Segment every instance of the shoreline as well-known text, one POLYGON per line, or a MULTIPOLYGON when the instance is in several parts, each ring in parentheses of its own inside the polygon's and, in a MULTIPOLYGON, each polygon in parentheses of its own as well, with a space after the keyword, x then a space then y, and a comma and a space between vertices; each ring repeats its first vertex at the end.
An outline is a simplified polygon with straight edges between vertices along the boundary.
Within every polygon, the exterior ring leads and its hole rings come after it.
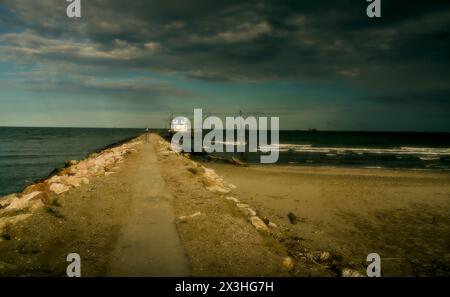
POLYGON ((384 276, 449 276, 450 260, 447 249, 448 243, 445 239, 450 231, 450 174, 441 172, 385 171, 365 169, 353 169, 308 167, 300 171, 298 167, 254 166, 238 168, 222 164, 208 165, 239 189, 236 197, 253 206, 264 215, 274 219, 275 224, 289 231, 291 237, 300 238, 300 242, 313 250, 323 250, 342 257, 351 264, 352 268, 360 271, 364 269, 365 257, 371 252, 376 252, 386 259, 383 269, 384 276), (290 221, 289 213, 293 214, 294 222, 290 221))
POLYGON ((133 137, 105 146, 105 148, 88 154, 83 158, 79 160, 67 160, 65 166, 54 169, 47 177, 38 180, 25 187, 21 191, 11 193, 0 197, 0 228, 25 220, 39 209, 49 205, 58 206, 58 197, 62 194, 80 186, 89 184, 92 178, 103 175, 107 176, 112 170, 116 164, 122 162, 126 154, 128 154, 139 141, 142 136, 133 137))
MULTIPOLYGON (((441 174, 450 174, 450 170, 444 169, 427 169, 405 168, 372 167, 333 166, 325 165, 320 165, 312 166, 304 165, 282 164, 276 165, 270 164, 246 164, 250 167, 258 169, 270 168, 275 170, 278 169, 289 171, 319 172, 325 172, 330 170, 333 171, 354 172, 359 174, 358 171, 363 172, 377 174, 378 171, 385 173, 399 174, 406 173, 410 173, 414 174, 414 172, 420 173, 441 174)), ((236 165, 231 164, 216 162, 207 162, 199 161, 200 163, 209 164, 218 164, 232 167, 236 165)))
MULTIPOLYGON (((79 162, 86 160, 92 157, 96 154, 100 154, 108 149, 112 149, 139 138, 143 136, 141 135, 143 134, 135 136, 126 138, 122 140, 116 141, 114 142, 88 152, 82 157, 78 159, 68 160, 65 161, 65 165, 59 167, 55 167, 47 176, 32 181, 27 185, 22 188, 16 192, 11 192, 0 196, 0 200, 11 195, 16 194, 20 194, 24 192, 26 188, 30 187, 30 186, 44 182, 49 179, 63 171, 69 167, 70 167, 69 163, 74 161, 79 162)), ((35 128, 41 128, 40 126, 35 128)), ((97 128, 91 128, 94 129, 99 129, 97 128)), ((65 129, 64 127, 60 129, 65 129)), ((72 129, 77 129, 76 127, 72 129)), ((108 127, 104 129, 109 129, 108 127)))
MULTIPOLYGON (((135 231, 138 214, 144 212, 143 199, 147 192, 152 193, 156 208, 163 200, 168 213, 163 222, 174 236, 178 236, 183 253, 178 253, 182 264, 185 255, 189 272, 182 272, 192 276, 364 276, 364 255, 371 247, 372 236, 378 237, 373 248, 387 258, 401 258, 406 262, 386 264, 385 273, 392 276, 432 275, 427 266, 432 261, 437 261, 441 266, 436 275, 445 275, 450 259, 436 257, 442 250, 442 243, 434 238, 427 238, 428 234, 439 237, 446 236, 450 227, 448 201, 448 174, 437 173, 308 167, 300 171, 298 166, 267 165, 244 167, 210 162, 201 163, 172 151, 168 142, 159 135, 152 133, 148 144, 141 136, 72 164, 46 181, 67 186, 54 188, 59 192, 46 193, 51 188, 34 185, 20 197, 11 197, 8 206, 2 199, 0 210, 0 275, 65 275, 65 255, 76 250, 84 256, 85 276, 115 275, 110 267, 121 253, 117 245, 129 246, 130 234, 157 236, 156 241, 173 243, 174 239, 167 239, 162 231, 145 232, 146 228, 135 231), (404 245, 412 236, 417 238, 417 246, 404 245), (419 259, 403 259, 410 252, 419 259), (143 165, 148 158, 157 158, 149 165, 143 165), (155 176, 154 181, 148 179, 149 174, 155 176), (89 181, 84 183, 82 175, 89 181)), ((177 267, 168 254, 156 256, 156 250, 146 255, 167 261, 167 267, 177 267)), ((150 237, 142 251, 151 251, 155 238, 150 237)), ((157 275, 156 270, 146 271, 144 266, 140 275, 157 275)), ((130 267, 120 275, 134 275, 138 272, 130 267)), ((154 213, 149 219, 160 214, 152 208, 144 213, 154 213)))

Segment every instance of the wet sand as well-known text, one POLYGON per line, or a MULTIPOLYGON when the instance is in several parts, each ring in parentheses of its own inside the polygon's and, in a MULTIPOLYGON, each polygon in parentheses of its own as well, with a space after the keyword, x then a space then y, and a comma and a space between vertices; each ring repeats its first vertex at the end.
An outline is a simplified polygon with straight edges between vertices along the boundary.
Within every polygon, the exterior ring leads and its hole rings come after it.
POLYGON ((207 166, 213 168, 227 180, 237 186, 239 190, 236 197, 246 203, 253 205, 255 209, 265 215, 274 219, 275 223, 285 228, 291 235, 301 239, 302 244, 313 250, 324 250, 340 255, 354 267, 362 271, 367 264, 365 260, 369 253, 375 252, 381 255, 383 276, 435 276, 450 275, 450 174, 445 172, 433 172, 338 168, 324 168, 281 166, 261 166, 241 167, 219 164, 208 163, 207 166), (287 216, 290 211, 299 219, 292 225, 287 216))

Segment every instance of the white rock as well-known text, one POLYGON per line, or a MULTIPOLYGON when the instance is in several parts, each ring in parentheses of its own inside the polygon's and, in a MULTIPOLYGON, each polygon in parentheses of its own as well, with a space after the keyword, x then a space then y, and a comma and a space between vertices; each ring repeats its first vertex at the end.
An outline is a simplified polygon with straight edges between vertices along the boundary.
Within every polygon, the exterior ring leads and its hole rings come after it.
POLYGON ((22 197, 21 199, 24 199, 28 201, 39 200, 43 197, 44 197, 45 193, 40 191, 35 191, 33 192, 23 196, 22 197))
POLYGON ((70 188, 69 186, 59 183, 54 183, 50 185, 50 190, 58 195, 68 191, 70 188))
POLYGON ((0 198, 0 210, 7 207, 12 201, 13 200, 17 198, 18 197, 14 194, 11 194, 0 198))
POLYGON ((267 226, 259 217, 255 216, 254 216, 250 218, 252 224, 259 232, 268 233, 270 232, 267 226))
POLYGON ((248 213, 249 211, 250 216, 256 216, 256 211, 255 211, 251 208, 247 208, 248 213))
POLYGON ((59 176, 60 175, 55 175, 50 178, 51 179, 46 180, 46 183, 50 184, 55 183, 63 183, 64 180, 68 177, 67 175, 63 175, 59 176))
POLYGON ((80 178, 81 176, 81 178, 89 176, 89 172, 88 169, 84 169, 77 171, 76 171, 72 173, 76 175, 75 176, 80 178))
POLYGON ((188 216, 180 216, 179 219, 181 221, 186 221, 187 219, 191 219, 201 215, 201 212, 197 212, 193 214, 188 216))
POLYGON ((250 206, 248 204, 238 203, 237 206, 239 208, 247 208, 250 206))
POLYGON ((220 178, 215 172, 213 169, 210 169, 205 167, 204 170, 204 177, 209 180, 214 182, 220 180, 220 178))
POLYGON ((237 198, 233 197, 227 197, 224 199, 230 200, 228 201, 232 201, 236 203, 239 203, 239 200, 237 198))
POLYGON ((226 194, 230 192, 230 190, 223 187, 219 185, 214 185, 206 187, 207 190, 211 192, 223 194, 226 194))
POLYGON ((19 210, 33 206, 33 204, 37 204, 36 203, 41 201, 45 194, 44 192, 36 191, 33 192, 28 194, 20 198, 14 197, 14 198, 10 200, 9 205, 5 208, 8 210, 19 210))
POLYGON ((240 208, 241 211, 246 215, 252 217, 257 215, 256 212, 252 209, 247 207, 245 208, 240 208))
POLYGON ((64 184, 75 188, 81 186, 81 179, 78 178, 73 176, 69 176, 64 180, 63 181, 64 184))
POLYGON ((16 199, 13 199, 9 205, 9 206, 6 207, 6 209, 11 210, 20 210, 28 207, 29 205, 29 201, 24 199, 18 198, 14 198, 16 199))
POLYGON ((268 226, 271 228, 277 228, 278 227, 275 223, 271 222, 269 222, 268 226))

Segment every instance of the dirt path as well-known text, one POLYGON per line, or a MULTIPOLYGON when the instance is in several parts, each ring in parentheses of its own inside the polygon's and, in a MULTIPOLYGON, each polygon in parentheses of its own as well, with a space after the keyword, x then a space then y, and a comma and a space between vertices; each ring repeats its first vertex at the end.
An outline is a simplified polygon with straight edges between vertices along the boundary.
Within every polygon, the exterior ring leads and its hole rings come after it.
POLYGON ((81 257, 81 268, 82 276, 103 276, 107 275, 148 276, 156 275, 161 276, 185 275, 189 274, 188 264, 177 233, 171 200, 171 192, 162 179, 152 144, 142 143, 121 164, 117 164, 108 175, 90 178, 90 183, 58 196, 55 205, 47 205, 36 211, 26 220, 10 226, 0 234, 0 276, 66 276, 66 258, 69 253, 78 253, 81 257))
POLYGON ((165 149, 166 144, 158 135, 152 135, 149 143, 140 143, 127 153, 124 159, 97 176, 89 177, 89 184, 82 185, 56 197, 55 203, 47 204, 35 211, 25 209, 19 213, 32 214, 27 219, 0 231, 0 276, 65 276, 68 263, 66 259, 69 253, 78 253, 81 257, 81 276, 277 276, 290 275, 281 262, 287 255, 285 249, 272 237, 260 234, 252 225, 247 217, 222 195, 206 190, 203 177, 190 172, 192 161, 165 149), (188 215, 186 221, 180 218, 188 215))
POLYGON ((130 160, 129 169, 123 172, 124 181, 130 184, 129 193, 132 203, 127 213, 116 244, 111 256, 107 274, 111 276, 185 276, 189 274, 188 264, 176 230, 174 213, 172 205, 173 198, 167 188, 166 184, 162 178, 153 145, 149 143, 144 143, 138 157, 130 160))

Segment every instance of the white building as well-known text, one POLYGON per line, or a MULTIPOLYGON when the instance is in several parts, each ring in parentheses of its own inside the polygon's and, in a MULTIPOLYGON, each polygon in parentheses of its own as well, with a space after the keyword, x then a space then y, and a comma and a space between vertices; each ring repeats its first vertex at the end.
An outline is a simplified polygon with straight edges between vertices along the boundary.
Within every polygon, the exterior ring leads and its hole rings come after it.
POLYGON ((171 123, 171 131, 174 132, 187 132, 189 129, 189 121, 187 118, 183 117, 177 117, 173 119, 171 123))

